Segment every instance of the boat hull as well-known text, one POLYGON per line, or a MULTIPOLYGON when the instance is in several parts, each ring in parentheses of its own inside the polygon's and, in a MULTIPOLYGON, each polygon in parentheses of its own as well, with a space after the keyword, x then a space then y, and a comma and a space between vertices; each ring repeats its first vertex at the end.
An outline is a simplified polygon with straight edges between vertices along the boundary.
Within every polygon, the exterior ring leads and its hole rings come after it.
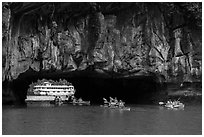
POLYGON ((84 101, 80 102, 67 102, 68 104, 79 105, 90 105, 90 101, 84 101))
POLYGON ((164 105, 164 107, 169 108, 184 108, 185 105, 181 103, 181 104, 174 105, 172 104, 168 104, 164 105))
POLYGON ((27 96, 27 98, 25 100, 26 104, 28 102, 41 102, 50 101, 54 101, 55 97, 53 96, 42 96, 30 95, 32 96, 27 96))
POLYGON ((51 104, 50 101, 27 101, 26 104, 28 107, 39 107, 40 106, 45 107, 49 107, 54 105, 55 104, 51 104))
MULTIPOLYGON (((52 95, 48 96, 50 95, 46 96, 40 96, 34 95, 30 95, 26 97, 28 98, 25 99, 25 102, 37 102, 50 101, 54 101, 55 100, 55 96, 50 96, 52 95)), ((66 101, 67 100, 66 96, 60 96, 60 97, 62 101, 66 101)))
POLYGON ((128 107, 124 107, 110 106, 104 105, 100 105, 100 107, 108 108, 112 109, 123 110, 130 111, 130 108, 128 107))

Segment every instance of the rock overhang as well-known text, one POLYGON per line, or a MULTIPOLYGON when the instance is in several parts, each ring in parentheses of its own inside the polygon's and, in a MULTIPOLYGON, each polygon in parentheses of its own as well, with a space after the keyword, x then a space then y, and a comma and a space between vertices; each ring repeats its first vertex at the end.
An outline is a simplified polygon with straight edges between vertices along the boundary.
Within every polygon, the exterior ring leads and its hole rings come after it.
MULTIPOLYGON (((175 49, 181 46, 181 50, 187 53, 192 49, 191 43, 195 43, 201 45, 198 41, 188 43, 188 48, 183 49, 183 43, 191 39, 191 35, 183 28, 178 28, 187 25, 182 23, 187 17, 182 13, 177 14, 183 19, 179 20, 173 19, 174 23, 172 27, 180 30, 171 32, 168 25, 170 20, 165 20, 172 14, 174 6, 186 8, 191 6, 185 3, 177 4, 171 3, 167 4, 161 3, 102 3, 89 3, 91 2, 77 3, 72 2, 70 3, 49 3, 45 2, 39 3, 33 3, 15 2, 13 3, 4 3, 2 8, 10 10, 11 14, 8 13, 7 19, 11 19, 9 23, 11 30, 15 34, 10 37, 6 35, 7 40, 3 46, 6 51, 10 54, 3 53, 3 58, 5 61, 3 71, 3 78, 16 79, 22 73, 26 72, 30 67, 36 71, 47 70, 54 70, 65 72, 69 71, 73 72, 76 70, 85 70, 89 67, 94 64, 98 73, 106 75, 121 75, 120 71, 124 72, 122 76, 146 75, 147 74, 137 70, 149 71, 159 75, 163 75, 167 79, 171 80, 171 77, 177 76, 181 71, 187 75, 196 74, 200 75, 200 62, 193 60, 198 57, 183 53, 180 57, 174 56, 174 47, 172 50, 172 43, 175 43, 175 49), (171 35, 176 35, 173 33, 182 31, 180 38, 181 42, 174 40, 170 42, 167 39, 172 40, 171 35), (162 5, 168 8, 168 14, 162 11, 162 5), (58 30, 52 24, 53 20, 55 22, 58 30), (33 16, 37 21, 28 18, 33 16), (167 72, 171 70, 172 76, 167 72), (174 63, 176 67, 173 69, 174 63), (193 65, 196 62, 197 66, 193 65), (177 65, 179 69, 176 70, 177 65), (122 21, 122 17, 125 17, 122 21)), ((190 10, 186 14, 193 16, 195 11, 191 10, 193 14, 189 14, 190 10)), ((199 3, 194 3, 197 5, 199 11, 199 3)), ((196 19, 199 20, 199 13, 198 15, 196 19)), ((188 32, 190 27, 187 24, 188 32)), ((183 76, 187 78, 192 76, 183 76)))

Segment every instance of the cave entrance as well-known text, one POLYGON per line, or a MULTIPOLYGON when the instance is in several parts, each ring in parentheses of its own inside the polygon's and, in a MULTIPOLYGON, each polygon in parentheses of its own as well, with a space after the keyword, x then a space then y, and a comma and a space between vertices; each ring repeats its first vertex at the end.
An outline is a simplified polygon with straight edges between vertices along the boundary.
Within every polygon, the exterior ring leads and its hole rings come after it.
POLYGON ((103 101, 103 97, 107 98, 109 101, 109 97, 120 99, 126 102, 127 103, 139 104, 140 103, 151 103, 152 101, 152 96, 156 93, 158 92, 158 85, 150 78, 152 77, 144 77, 124 78, 87 78, 84 77, 80 78, 73 78, 72 81, 74 85, 75 85, 77 90, 76 95, 76 97, 81 97, 87 100, 90 100, 95 103, 102 103, 103 101))
POLYGON ((73 76, 73 73, 52 73, 48 72, 42 73, 30 71, 27 72, 21 75, 17 79, 13 81, 9 88, 13 90, 14 94, 16 97, 16 101, 17 101, 23 104, 26 97, 29 86, 32 82, 36 82, 39 79, 50 79, 54 80, 65 79, 73 84, 76 90, 75 96, 78 97, 76 98, 82 97, 83 100, 90 100, 92 104, 99 104, 103 103, 103 97, 107 98, 111 97, 123 100, 127 103, 133 104, 137 104, 152 103, 152 97, 157 94, 156 93, 160 92, 160 84, 155 81, 155 77, 151 76, 138 76, 123 78, 114 78, 100 77, 95 75, 91 75, 86 73, 76 72, 73 76))

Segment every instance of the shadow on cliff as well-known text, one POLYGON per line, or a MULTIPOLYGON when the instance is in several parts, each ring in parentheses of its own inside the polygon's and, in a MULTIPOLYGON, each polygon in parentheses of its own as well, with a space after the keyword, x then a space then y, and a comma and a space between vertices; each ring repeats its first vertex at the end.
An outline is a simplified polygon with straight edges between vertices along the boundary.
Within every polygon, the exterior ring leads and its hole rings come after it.
POLYGON ((74 95, 78 98, 81 97, 85 100, 90 100, 94 104, 103 103, 103 97, 107 98, 112 97, 116 97, 119 99, 121 99, 127 103, 140 104, 145 104, 154 102, 153 98, 161 91, 161 86, 156 80, 155 76, 140 76, 122 77, 116 78, 118 77, 112 77, 107 75, 92 71, 88 70, 81 71, 67 72, 60 72, 54 71, 56 72, 46 71, 37 72, 30 69, 24 73, 20 75, 17 79, 9 83, 3 82, 4 89, 10 89, 14 95, 16 103, 25 104, 24 103, 29 86, 32 82, 36 82, 39 79, 50 79, 54 80, 65 79, 73 84, 76 90, 76 94, 74 95))

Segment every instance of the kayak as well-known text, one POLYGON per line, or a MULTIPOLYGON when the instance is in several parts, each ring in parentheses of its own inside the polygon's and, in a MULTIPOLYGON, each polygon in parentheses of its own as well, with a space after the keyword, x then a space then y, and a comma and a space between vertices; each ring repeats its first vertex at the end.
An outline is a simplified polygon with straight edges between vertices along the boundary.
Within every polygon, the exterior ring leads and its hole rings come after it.
POLYGON ((172 104, 168 104, 164 105, 165 107, 170 108, 184 108, 185 105, 182 103, 181 103, 174 105, 172 104))
POLYGON ((180 104, 174 105, 174 108, 184 108, 185 105, 182 103, 178 103, 180 104))
POLYGON ((184 104, 179 102, 179 103, 172 102, 172 103, 159 102, 159 105, 163 106, 167 108, 184 108, 185 105, 184 104))
POLYGON ((130 108, 128 107, 122 107, 124 108, 120 108, 118 109, 123 110, 130 111, 130 108))
POLYGON ((78 105, 90 105, 90 101, 82 101, 78 102, 79 101, 75 102, 69 102, 75 105, 77 104, 78 105))
POLYGON ((173 108, 175 107, 171 104, 167 104, 163 106, 165 106, 165 107, 169 108, 173 108))
POLYGON ((130 111, 130 108, 128 107, 120 107, 110 106, 111 109, 115 109, 124 110, 130 111))
POLYGON ((100 105, 100 107, 108 108, 113 109, 123 110, 130 111, 130 107, 122 107, 114 106, 100 105))
POLYGON ((50 104, 58 105, 62 105, 63 103, 63 101, 50 101, 50 104))
POLYGON ((162 102, 159 102, 159 105, 164 105, 166 103, 162 102))
POLYGON ((110 107, 107 105, 100 105, 100 107, 110 107))
POLYGON ((62 100, 61 102, 54 102, 56 103, 54 104, 59 106, 63 104, 62 100))

